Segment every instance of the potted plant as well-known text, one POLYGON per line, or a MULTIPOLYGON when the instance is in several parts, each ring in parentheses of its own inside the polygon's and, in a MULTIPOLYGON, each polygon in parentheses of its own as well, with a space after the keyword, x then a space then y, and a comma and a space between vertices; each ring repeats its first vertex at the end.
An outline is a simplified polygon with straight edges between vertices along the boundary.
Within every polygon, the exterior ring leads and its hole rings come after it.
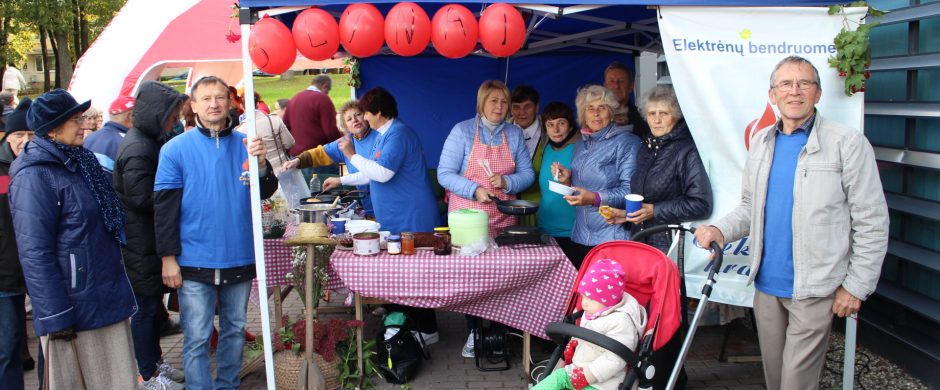
MULTIPOLYGON (((340 357, 337 352, 341 343, 354 344, 353 332, 364 325, 362 321, 332 318, 327 320, 317 320, 313 322, 314 330, 314 359, 322 372, 326 381, 327 388, 332 389, 340 388, 341 381, 340 374, 340 365, 348 365, 349 354, 340 357)), ((285 315, 282 319, 282 326, 277 331, 277 336, 274 341, 275 353, 275 365, 278 372, 276 376, 278 388, 296 388, 297 373, 303 363, 303 355, 307 322, 302 318, 292 321, 285 315)), ((345 352, 350 349, 348 345, 341 348, 345 352)), ((355 356, 351 357, 355 363, 355 356)))

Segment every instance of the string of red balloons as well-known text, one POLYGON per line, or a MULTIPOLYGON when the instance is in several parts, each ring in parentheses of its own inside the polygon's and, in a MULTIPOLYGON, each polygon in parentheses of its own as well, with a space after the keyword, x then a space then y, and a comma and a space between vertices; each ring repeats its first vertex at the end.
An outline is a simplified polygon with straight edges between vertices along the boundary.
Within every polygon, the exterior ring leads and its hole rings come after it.
POLYGON ((288 70, 293 63, 298 50, 304 57, 314 60, 330 59, 341 47, 351 55, 359 58, 374 55, 386 44, 392 52, 402 56, 413 56, 423 52, 430 42, 438 53, 447 58, 461 58, 473 52, 478 41, 487 52, 498 57, 507 57, 516 53, 524 44, 526 33, 523 17, 515 7, 504 3, 492 4, 483 11, 478 22, 470 10, 460 4, 448 4, 439 9, 431 19, 419 5, 412 2, 405 2, 394 5, 384 18, 374 5, 366 3, 351 4, 343 11, 338 22, 327 12, 319 8, 309 8, 296 16, 292 30, 275 18, 265 16, 252 27, 249 42, 249 54, 256 67, 269 74, 279 74, 288 70))

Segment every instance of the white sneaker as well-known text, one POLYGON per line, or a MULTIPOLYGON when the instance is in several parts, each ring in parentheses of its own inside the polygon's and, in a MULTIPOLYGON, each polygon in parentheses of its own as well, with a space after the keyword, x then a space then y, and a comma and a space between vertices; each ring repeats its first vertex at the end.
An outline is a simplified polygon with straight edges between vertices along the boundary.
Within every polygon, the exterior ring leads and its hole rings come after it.
POLYGON ((185 383, 185 378, 184 373, 180 370, 176 369, 164 360, 160 360, 157 365, 157 370, 169 379, 175 382, 180 383, 185 383))
POLYGON ((461 355, 466 358, 475 358, 475 349, 474 332, 470 332, 466 342, 462 350, 461 355))
POLYGON ((161 373, 159 373, 146 381, 144 381, 138 384, 138 390, 185 390, 184 386, 169 379, 161 373))
POLYGON ((418 331, 412 331, 416 338, 422 339, 423 339, 425 347, 429 346, 439 341, 439 332, 428 333, 420 332, 420 338, 419 338, 418 331))

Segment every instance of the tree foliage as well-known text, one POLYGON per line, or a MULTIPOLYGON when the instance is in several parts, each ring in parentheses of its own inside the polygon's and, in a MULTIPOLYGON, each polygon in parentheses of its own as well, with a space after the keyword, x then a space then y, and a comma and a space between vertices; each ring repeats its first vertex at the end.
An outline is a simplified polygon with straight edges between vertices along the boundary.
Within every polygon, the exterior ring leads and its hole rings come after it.
POLYGON ((55 70, 54 86, 51 81, 46 83, 45 89, 52 87, 66 87, 70 81, 74 65, 127 0, 25 0, 7 1, 0 1, 0 68, 4 69, 8 63, 21 64, 38 42, 43 50, 51 49, 44 59, 55 58, 55 63, 44 63, 43 68, 46 72, 46 79, 49 80, 49 70, 55 70), (46 42, 40 40, 40 35, 45 35, 46 42), (24 44, 24 39, 28 39, 30 44, 24 44))

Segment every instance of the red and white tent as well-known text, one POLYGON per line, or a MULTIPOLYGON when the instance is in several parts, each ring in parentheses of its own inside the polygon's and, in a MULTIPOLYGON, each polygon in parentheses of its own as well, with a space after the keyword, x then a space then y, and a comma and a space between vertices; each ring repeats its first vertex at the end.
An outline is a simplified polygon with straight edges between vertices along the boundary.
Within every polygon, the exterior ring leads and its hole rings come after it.
POLYGON ((80 101, 91 99, 95 107, 106 107, 118 95, 133 95, 138 85, 144 81, 157 79, 162 71, 168 67, 193 68, 189 76, 194 80, 202 75, 211 74, 221 77, 234 85, 242 80, 240 42, 226 39, 230 31, 238 33, 239 27, 236 20, 230 18, 233 12, 231 0, 183 0, 165 1, 129 0, 78 62, 68 90, 80 101))

